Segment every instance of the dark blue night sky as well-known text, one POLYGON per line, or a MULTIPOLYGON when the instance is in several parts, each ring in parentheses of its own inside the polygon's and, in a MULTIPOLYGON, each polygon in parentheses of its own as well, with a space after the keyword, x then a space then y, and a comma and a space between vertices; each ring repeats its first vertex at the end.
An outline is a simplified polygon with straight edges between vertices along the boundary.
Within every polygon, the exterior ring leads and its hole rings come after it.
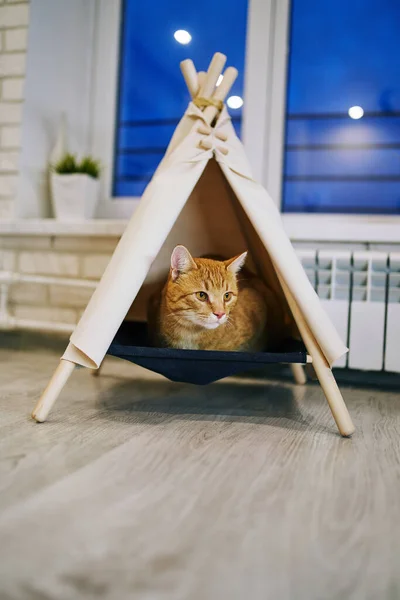
MULTIPOLYGON (((235 66, 240 73, 231 94, 243 96, 244 57, 247 11, 247 0, 204 0, 200 3, 177 0, 149 0, 142 2, 135 0, 125 0, 123 24, 122 59, 120 79, 119 120, 117 147, 120 153, 116 160, 116 174, 114 186, 114 196, 124 196, 141 195, 148 181, 161 158, 176 126, 187 106, 190 98, 179 68, 179 63, 189 57, 194 61, 197 71, 206 70, 214 52, 219 51, 228 56, 227 66, 235 66), (173 37, 175 31, 180 29, 188 30, 193 37, 189 45, 178 44, 173 37), (149 120, 155 120, 157 124, 145 125, 149 120), (224 14, 224 25, 220 24, 224 14)), ((232 116, 241 118, 241 109, 232 111, 232 116)))
MULTIPOLYGON (((335 212, 400 213, 400 0, 322 0, 293 0, 288 76, 285 164, 283 195, 283 209, 290 212, 335 212), (365 116, 357 121, 350 119, 346 112, 353 105, 363 106, 365 116)), ((238 68, 240 75, 232 93, 243 96, 243 80, 247 1, 204 0, 201 4, 179 0, 140 2, 136 0, 125 0, 122 31, 119 109, 114 194, 118 196, 140 195, 160 160, 178 120, 187 106, 189 97, 179 69, 179 61, 192 57, 198 70, 205 70, 213 53, 218 50, 227 54, 229 63, 238 68), (186 29, 193 35, 192 42, 186 46, 178 44, 172 36, 177 29, 186 29), (221 14, 227 19, 221 28, 221 14)), ((241 110, 231 112, 239 131, 241 110)))
POLYGON ((326 0, 319 2, 312 0, 293 0, 292 7, 290 54, 288 80, 285 168, 283 207, 285 211, 298 212, 400 213, 400 0, 326 0), (362 106, 365 116, 359 120, 351 120, 346 113, 354 105, 362 106))
POLYGON ((360 105, 367 111, 377 111, 400 110, 400 0, 294 0, 292 4, 292 27, 290 49, 288 104, 289 113, 307 113, 346 112, 351 105, 360 105))

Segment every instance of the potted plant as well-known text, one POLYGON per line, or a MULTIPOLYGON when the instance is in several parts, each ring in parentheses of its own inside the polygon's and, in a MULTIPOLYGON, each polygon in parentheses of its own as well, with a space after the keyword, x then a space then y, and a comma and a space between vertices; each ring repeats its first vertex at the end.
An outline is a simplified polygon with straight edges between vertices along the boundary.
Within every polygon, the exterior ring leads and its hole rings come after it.
POLYGON ((66 154, 51 167, 51 190, 54 214, 57 219, 64 220, 77 220, 90 219, 94 217, 95 211, 99 196, 99 178, 101 169, 98 161, 89 156, 83 157, 81 161, 77 161, 76 156, 67 152, 66 154))

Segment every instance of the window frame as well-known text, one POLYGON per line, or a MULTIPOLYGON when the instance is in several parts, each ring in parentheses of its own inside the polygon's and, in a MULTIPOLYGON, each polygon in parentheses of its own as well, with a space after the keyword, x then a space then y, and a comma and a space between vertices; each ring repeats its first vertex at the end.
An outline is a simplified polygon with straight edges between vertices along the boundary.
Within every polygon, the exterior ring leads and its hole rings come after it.
MULTIPOLYGON (((287 64, 288 60, 290 25, 290 0, 248 0, 248 19, 245 55, 245 76, 243 118, 242 128, 244 146, 256 179, 266 187, 277 206, 281 207, 285 133, 287 64)), ((91 115, 91 152, 100 159, 104 167, 102 182, 102 196, 99 207, 99 218, 129 218, 140 199, 136 197, 112 198, 112 177, 114 164, 115 120, 117 106, 122 0, 99 0, 96 4, 93 62, 93 111, 91 115)), ((283 225, 292 240, 329 241, 400 242, 400 216, 291 213, 282 213, 283 225)))
POLYGON ((114 164, 115 124, 118 96, 119 61, 120 45, 120 35, 122 12, 122 0, 99 0, 96 4, 93 73, 93 108, 91 126, 91 151, 94 156, 98 157, 103 166, 103 175, 101 183, 101 196, 98 209, 98 215, 102 218, 128 218, 137 204, 138 198, 112 198, 112 180, 114 164))
MULTIPOLYGON (((291 0, 279 0, 279 8, 275 11, 273 29, 277 40, 273 47, 269 70, 271 74, 271 95, 274 100, 266 108, 267 118, 270 126, 266 133, 266 141, 267 151, 265 157, 265 166, 266 178, 263 182, 281 210, 284 161, 286 104, 287 77, 290 39, 290 10, 291 0)), ((400 215, 338 214, 282 213, 284 227, 290 239, 301 241, 331 241, 344 242, 353 241, 371 243, 377 242, 392 243, 400 243, 400 215)))
MULTIPOLYGON (((102 192, 98 215, 103 218, 129 218, 140 199, 137 197, 112 197, 112 180, 114 164, 114 147, 116 136, 115 128, 118 94, 120 35, 123 0, 98 0, 96 5, 94 50, 93 57, 93 108, 91 126, 91 152, 100 159, 104 167, 102 182, 102 192)), ((268 126, 264 106, 267 101, 269 86, 269 71, 268 67, 271 54, 271 34, 274 24, 274 16, 278 0, 249 0, 248 11, 248 24, 246 37, 245 74, 245 99, 242 121, 244 143, 257 178, 265 183, 263 176, 265 159, 265 130, 268 126), (254 118, 259 113, 259 118, 254 118)))

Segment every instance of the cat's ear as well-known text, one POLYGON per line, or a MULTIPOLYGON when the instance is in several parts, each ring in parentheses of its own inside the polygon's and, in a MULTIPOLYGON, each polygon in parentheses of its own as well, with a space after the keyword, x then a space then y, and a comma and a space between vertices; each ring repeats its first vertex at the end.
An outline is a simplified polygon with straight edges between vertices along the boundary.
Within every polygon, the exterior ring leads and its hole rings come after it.
POLYGON ((193 269, 197 269, 197 266, 190 253, 183 245, 179 245, 175 247, 171 256, 171 274, 173 282, 178 278, 181 273, 186 273, 193 269))
POLYGON ((226 269, 234 274, 237 274, 243 266, 245 262, 247 255, 247 251, 240 255, 233 258, 227 261, 225 261, 226 269))

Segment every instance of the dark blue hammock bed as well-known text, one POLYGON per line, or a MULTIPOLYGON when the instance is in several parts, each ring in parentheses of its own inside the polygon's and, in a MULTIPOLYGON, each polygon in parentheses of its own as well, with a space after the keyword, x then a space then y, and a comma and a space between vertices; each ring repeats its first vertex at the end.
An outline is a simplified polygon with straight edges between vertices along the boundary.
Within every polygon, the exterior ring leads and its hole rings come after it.
POLYGON ((154 372, 161 374, 172 381, 188 383, 199 385, 206 385, 219 380, 225 377, 258 369, 273 363, 296 363, 305 364, 307 360, 307 354, 303 342, 292 339, 287 340, 283 345, 272 352, 237 352, 189 350, 152 347, 147 340, 147 323, 131 322, 126 322, 122 324, 108 350, 107 354, 127 360, 154 372))

